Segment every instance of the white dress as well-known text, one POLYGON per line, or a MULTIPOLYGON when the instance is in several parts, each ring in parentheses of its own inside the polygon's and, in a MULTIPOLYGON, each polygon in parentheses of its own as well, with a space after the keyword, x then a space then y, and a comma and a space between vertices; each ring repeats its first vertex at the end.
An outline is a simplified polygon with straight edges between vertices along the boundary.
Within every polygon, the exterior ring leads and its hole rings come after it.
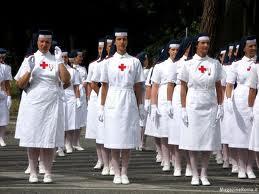
MULTIPOLYGON (((94 66, 93 74, 91 80, 91 82, 101 82, 101 73, 105 70, 103 69, 105 64, 109 59, 110 58, 106 59, 105 59, 100 62, 96 63, 94 66)), ((104 144, 104 122, 100 122, 96 114, 96 124, 97 122, 96 131, 96 143, 99 144, 104 144)), ((100 87, 97 99, 97 105, 96 109, 98 110, 100 105, 101 105, 101 93, 102 87, 100 87)))
POLYGON ((228 74, 227 83, 235 84, 237 81, 237 86, 233 92, 233 118, 229 126, 231 129, 231 138, 229 143, 229 147, 238 148, 247 148, 248 150, 249 144, 249 139, 251 134, 252 124, 249 117, 248 97, 249 91, 249 81, 251 66, 255 63, 255 58, 250 59, 244 56, 242 59, 236 62, 232 63, 231 68, 228 74))
MULTIPOLYGON (((142 85, 142 100, 144 106, 145 103, 145 95, 146 91, 145 82, 143 82, 142 85)), ((144 68, 143 71, 144 75, 144 79, 146 80, 148 76, 150 69, 148 69, 144 68)), ((144 120, 141 120, 140 118, 140 125, 141 127, 145 127, 146 126, 147 116, 146 116, 144 120)))
MULTIPOLYGON (((153 135, 154 133, 154 127, 153 129, 152 124, 150 114, 147 114, 146 122, 145 131, 145 135, 151 136, 155 136, 153 135)), ((147 78, 145 82, 145 86, 148 87, 148 86, 151 87, 152 85, 151 76, 152 78, 153 72, 153 67, 151 67, 149 72, 147 78)))
POLYGON ((78 111, 76 105, 76 98, 74 88, 74 86, 77 86, 81 83, 80 82, 79 72, 68 65, 66 65, 66 67, 70 74, 71 78, 70 82, 70 86, 64 90, 65 94, 66 108, 67 112, 66 119, 68 121, 67 124, 67 128, 65 128, 65 131, 80 129, 80 122, 78 121, 80 118, 78 115, 79 112, 78 111))
POLYGON ((188 127, 183 130, 182 131, 179 148, 184 150, 201 151, 215 151, 221 149, 221 139, 219 121, 215 122, 216 121, 217 109, 218 104, 215 86, 215 83, 223 78, 224 74, 221 64, 216 60, 212 59, 207 56, 203 58, 195 54, 192 59, 185 62, 179 79, 188 83, 188 89, 186 101, 186 107, 188 118, 188 127))
MULTIPOLYGON (((249 149, 254 151, 259 152, 259 97, 257 93, 253 108, 253 112, 254 118, 252 129, 249 142, 249 149)), ((258 89, 259 87, 259 83, 258 79, 259 73, 258 63, 252 66, 250 77, 249 80, 249 87, 251 88, 258 89)))
POLYGON ((9 75, 10 70, 7 65, 3 64, 0 64, 0 126, 7 126, 9 122, 9 111, 7 105, 7 95, 5 90, 4 89, 4 81, 9 80, 10 80, 9 75))
POLYGON ((141 129, 139 123, 139 112, 136 98, 133 87, 135 83, 139 83, 144 81, 143 69, 139 60, 138 59, 127 54, 122 55, 115 53, 113 57, 110 58, 104 67, 104 71, 101 75, 101 81, 109 84, 108 92, 105 103, 104 116, 104 126, 105 130, 104 137, 104 147, 112 149, 132 149, 140 146, 141 129))
MULTIPOLYGON (((24 111, 28 105, 26 98, 27 97, 27 93, 23 90, 21 96, 18 112, 18 114, 16 122, 15 138, 18 139, 19 139, 21 135, 21 131, 23 128, 22 126, 26 117, 24 113, 24 111)), ((17 82, 27 71, 26 59, 24 59, 17 73, 14 78, 17 82)))
POLYGON ((169 128, 169 123, 171 119, 168 115, 167 110, 167 85, 168 83, 169 69, 173 70, 171 72, 174 78, 172 79, 173 83, 177 82, 176 81, 176 65, 169 57, 168 59, 161 63, 157 64, 154 68, 152 78, 151 76, 152 83, 155 83, 159 85, 158 93, 157 106, 158 110, 160 114, 158 117, 158 124, 156 125, 152 124, 152 128, 154 129, 153 134, 149 134, 152 136, 161 138, 164 137, 164 138, 168 137, 169 133, 168 134, 169 128))
MULTIPOLYGON (((224 115, 222 119, 223 120, 220 120, 221 138, 221 143, 224 144, 229 144, 230 139, 232 138, 231 129, 231 123, 233 119, 234 119, 232 114, 230 114, 229 110, 228 112, 227 103, 226 91, 225 90, 224 97, 223 105, 224 111, 224 115)), ((222 66, 224 71, 225 71, 226 75, 228 75, 228 73, 231 67, 232 66, 228 65, 226 66, 222 66)), ((226 77, 224 77, 221 81, 221 85, 224 87, 226 87, 226 77)))
MULTIPOLYGON (((64 116, 63 103, 59 83, 59 77, 58 64, 57 64, 54 56, 49 53, 44 54, 38 51, 34 53, 35 59, 35 66, 32 72, 30 85, 27 91, 26 100, 26 107, 22 108, 24 116, 22 116, 23 120, 23 124, 16 127, 19 129, 20 145, 22 147, 47 148, 63 147, 64 143, 64 116)), ((24 66, 29 64, 23 63, 24 66)))
MULTIPOLYGON (((175 84, 172 100, 173 112, 174 110, 173 118, 169 120, 169 131, 168 144, 175 145, 179 145, 180 141, 181 135, 182 130, 186 130, 186 126, 184 124, 182 120, 182 114, 181 109, 182 111, 181 98, 180 94, 181 86, 181 82, 179 78, 180 76, 181 71, 187 57, 184 55, 180 60, 176 62, 177 70, 177 80, 175 84)), ((174 69, 169 69, 169 73, 168 82, 173 82, 173 80, 175 76, 173 73, 174 69)))
POLYGON ((81 107, 77 109, 78 124, 80 127, 81 128, 86 126, 87 124, 87 105, 86 92, 84 86, 83 88, 83 83, 86 83, 87 76, 87 72, 85 67, 78 65, 73 65, 76 67, 74 67, 79 73, 79 77, 80 75, 81 82, 79 86, 80 95, 81 107))
MULTIPOLYGON (((98 98, 96 92, 93 90, 91 90, 89 102, 88 100, 88 107, 87 122, 85 138, 90 139, 96 139, 97 123, 97 110, 98 108, 97 103, 98 105, 97 98, 98 98)), ((95 66, 99 62, 95 61, 89 64, 87 80, 85 80, 89 83, 90 83, 93 75, 93 73, 95 70, 95 66)))

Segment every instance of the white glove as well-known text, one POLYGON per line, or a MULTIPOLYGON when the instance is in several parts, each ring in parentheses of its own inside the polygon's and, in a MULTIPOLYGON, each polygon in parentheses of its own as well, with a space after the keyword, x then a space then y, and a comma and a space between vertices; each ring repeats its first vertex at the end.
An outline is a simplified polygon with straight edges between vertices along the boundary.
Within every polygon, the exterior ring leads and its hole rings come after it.
POLYGON ((139 104, 139 111, 140 119, 143 120, 144 120, 146 115, 145 111, 144 106, 143 104, 139 104))
POLYGON ((151 113, 151 103, 150 99, 145 99, 145 103, 144 107, 145 111, 149 114, 151 113))
POLYGON ((101 122, 105 121, 104 120, 104 106, 102 105, 100 105, 98 112, 98 120, 101 122))
POLYGON ((187 108, 182 108, 182 117, 183 123, 186 124, 184 125, 188 127, 188 115, 186 109, 187 108))
POLYGON ((36 56, 32 55, 28 57, 27 60, 29 67, 28 68, 28 72, 32 72, 33 68, 34 70, 35 64, 35 57, 36 56))
POLYGON ((216 122, 221 119, 223 118, 224 114, 224 110, 222 105, 218 105, 218 108, 216 118, 216 122))
POLYGON ((150 117, 151 115, 151 121, 156 125, 154 126, 158 127, 158 118, 160 114, 158 108, 156 107, 158 106, 154 104, 152 105, 151 106, 151 113, 150 117))
POLYGON ((167 101, 167 108, 166 109, 167 113, 170 118, 173 118, 174 112, 172 104, 172 101, 167 101))
POLYGON ((253 108, 253 107, 249 107, 249 118, 252 123, 254 119, 253 108))
POLYGON ((81 103, 80 98, 76 98, 76 107, 79 108, 81 107, 81 103))
POLYGON ((227 109, 232 115, 233 111, 233 102, 231 98, 227 98, 227 109))
POLYGON ((57 46, 55 46, 55 57, 57 64, 59 64, 64 63, 64 59, 62 57, 62 53, 61 49, 57 46))
POLYGON ((10 110, 12 103, 11 96, 7 96, 7 106, 9 110, 10 110))

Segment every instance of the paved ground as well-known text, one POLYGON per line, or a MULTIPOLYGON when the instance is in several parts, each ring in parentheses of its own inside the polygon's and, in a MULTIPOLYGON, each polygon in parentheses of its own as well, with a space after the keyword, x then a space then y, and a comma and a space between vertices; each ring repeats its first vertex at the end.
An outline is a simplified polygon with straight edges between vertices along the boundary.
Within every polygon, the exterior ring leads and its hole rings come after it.
MULTIPOLYGON (((82 143, 86 150, 81 152, 74 152, 73 154, 57 158, 54 167, 54 183, 47 185, 42 183, 36 184, 28 184, 28 175, 23 174, 27 166, 27 158, 25 149, 18 147, 18 142, 13 139, 14 133, 14 119, 8 131, 7 140, 8 146, 4 148, 0 148, 0 194, 29 193, 41 194, 45 193, 50 194, 64 194, 77 193, 75 194, 92 193, 104 194, 113 193, 144 193, 153 194, 157 193, 161 194, 174 193, 228 193, 232 191, 232 193, 259 193, 259 179, 252 181, 247 179, 243 180, 239 180, 234 176, 230 174, 230 170, 223 170, 220 166, 215 163, 212 157, 209 165, 209 173, 212 186, 207 187, 201 186, 190 186, 190 178, 183 177, 177 178, 173 177, 171 172, 167 173, 163 173, 160 166, 154 161, 155 153, 152 149, 152 141, 148 138, 148 144, 150 147, 150 151, 141 152, 137 151, 133 151, 130 163, 129 172, 130 181, 133 183, 129 185, 116 185, 112 184, 113 177, 109 176, 105 177, 100 175, 100 171, 92 170, 96 160, 96 155, 93 141, 87 141, 82 137, 82 143)), ((259 178, 259 173, 257 169, 256 174, 259 178)), ((39 180, 42 180, 42 175, 39 180)))

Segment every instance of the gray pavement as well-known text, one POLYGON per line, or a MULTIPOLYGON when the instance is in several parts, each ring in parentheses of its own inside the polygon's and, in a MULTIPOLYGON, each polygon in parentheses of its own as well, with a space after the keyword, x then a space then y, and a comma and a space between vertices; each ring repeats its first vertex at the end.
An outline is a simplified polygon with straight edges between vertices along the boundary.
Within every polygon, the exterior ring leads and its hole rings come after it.
MULTIPOLYGON (((161 194, 174 193, 251 193, 259 193, 259 178, 252 180, 245 179, 243 180, 237 179, 236 175, 231 175, 230 170, 225 170, 215 163, 215 159, 211 158, 208 172, 212 185, 207 187, 203 186, 190 186, 191 179, 183 176, 178 178, 172 176, 173 171, 166 173, 162 172, 160 165, 155 162, 155 155, 152 139, 148 137, 148 151, 133 151, 129 168, 129 177, 132 184, 126 185, 114 185, 112 182, 113 177, 109 176, 101 176, 100 171, 92 169, 96 161, 96 155, 94 146, 95 142, 89 140, 85 141, 83 133, 81 141, 85 151, 75 152, 64 157, 57 157, 53 167, 54 172, 54 183, 50 184, 42 184, 43 176, 39 176, 41 182, 37 184, 28 184, 28 175, 23 174, 28 164, 25 149, 18 146, 18 141, 13 139, 14 135, 15 117, 12 117, 12 121, 7 132, 7 147, 0 147, 0 194, 29 193, 41 194, 45 193, 50 194, 68 194, 73 193, 78 194, 89 193, 93 194, 95 193, 102 194, 113 193, 117 194, 122 193, 144 193, 153 194, 157 193, 161 194)), ((259 177, 259 171, 256 170, 257 177, 259 177)))

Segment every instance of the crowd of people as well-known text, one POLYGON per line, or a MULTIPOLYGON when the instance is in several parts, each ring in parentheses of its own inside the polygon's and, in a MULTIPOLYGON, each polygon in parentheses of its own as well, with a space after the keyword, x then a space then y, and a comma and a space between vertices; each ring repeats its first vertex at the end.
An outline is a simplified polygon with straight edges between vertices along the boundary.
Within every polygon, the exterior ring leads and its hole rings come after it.
MULTIPOLYGON (((210 45, 210 38, 208 34, 201 33, 193 37, 185 37, 181 40, 172 39, 161 49, 153 65, 150 65, 149 54, 143 51, 135 57, 127 54, 128 36, 127 30, 118 28, 114 32, 113 36, 108 36, 98 41, 98 56, 96 60, 90 63, 87 70, 82 63, 83 57, 81 50, 74 50, 70 52, 64 48, 55 46, 54 52, 50 52, 53 41, 53 35, 51 31, 45 30, 39 30, 35 44, 28 51, 15 77, 17 86, 23 90, 16 125, 15 138, 19 139, 19 146, 27 148, 28 158, 28 167, 25 173, 30 174, 29 183, 38 183, 38 171, 44 174, 43 183, 53 183, 52 172, 52 164, 56 154, 61 157, 71 153, 75 150, 80 151, 85 150, 80 144, 80 136, 82 129, 86 129, 85 138, 96 140, 96 148, 97 160, 94 169, 100 169, 103 176, 109 175, 114 176, 113 184, 129 184, 128 169, 130 154, 132 149, 145 150, 147 136, 153 137, 157 154, 154 160, 161 165, 163 171, 170 171, 173 166, 173 176, 178 177, 182 176, 182 170, 185 169, 185 176, 192 177, 190 185, 210 185, 207 172, 210 155, 214 154, 217 163, 227 170, 231 167, 231 173, 237 173, 237 178, 242 179, 246 178, 255 179, 254 168, 259 168, 259 104, 257 96, 258 78, 259 73, 258 66, 256 36, 246 36, 236 43, 226 44, 214 58, 208 56, 210 45), (200 162, 202 169, 197 169, 200 162)), ((4 132, 9 120, 9 111, 11 104, 10 80, 12 80, 11 69, 4 61, 6 50, 0 48, 0 145, 5 147, 4 132)))

